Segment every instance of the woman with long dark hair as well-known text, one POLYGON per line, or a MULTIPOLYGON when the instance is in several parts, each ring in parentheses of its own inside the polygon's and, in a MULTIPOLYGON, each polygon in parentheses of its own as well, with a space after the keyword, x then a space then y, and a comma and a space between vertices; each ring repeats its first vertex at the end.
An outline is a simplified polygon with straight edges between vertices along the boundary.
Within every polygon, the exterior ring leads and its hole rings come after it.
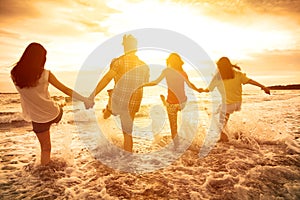
POLYGON ((52 123, 57 123, 61 120, 63 112, 62 108, 57 105, 51 100, 48 88, 49 83, 67 95, 84 102, 87 109, 88 108, 93 106, 94 102, 85 97, 82 96, 58 81, 54 75, 48 70, 44 69, 47 51, 41 44, 36 43, 32 43, 28 45, 20 59, 16 64, 11 71, 11 77, 20 95, 23 116, 25 120, 32 122, 33 131, 34 131, 40 143, 41 149, 41 164, 46 166, 50 161, 51 148, 50 133, 50 127, 52 123))

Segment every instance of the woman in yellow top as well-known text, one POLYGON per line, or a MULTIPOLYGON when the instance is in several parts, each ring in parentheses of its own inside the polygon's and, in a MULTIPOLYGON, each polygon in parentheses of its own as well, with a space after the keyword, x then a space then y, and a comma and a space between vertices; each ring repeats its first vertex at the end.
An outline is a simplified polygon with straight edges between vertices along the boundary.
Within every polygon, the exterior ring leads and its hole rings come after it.
MULTIPOLYGON (((270 94, 270 90, 263 85, 249 78, 245 74, 241 72, 239 67, 231 64, 230 60, 226 57, 221 57, 217 63, 218 71, 219 71, 213 78, 205 92, 212 91, 217 87, 222 96, 222 106, 220 114, 220 123, 225 127, 231 114, 235 111, 241 111, 242 95, 242 84, 251 84, 260 87, 266 94, 270 94)), ((227 142, 228 138, 226 134, 222 130, 220 141, 227 142)))

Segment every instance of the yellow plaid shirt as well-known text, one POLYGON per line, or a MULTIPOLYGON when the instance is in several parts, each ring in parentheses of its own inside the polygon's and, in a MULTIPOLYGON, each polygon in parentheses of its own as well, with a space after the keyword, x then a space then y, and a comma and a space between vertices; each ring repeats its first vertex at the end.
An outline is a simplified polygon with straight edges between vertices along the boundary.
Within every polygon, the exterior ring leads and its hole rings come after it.
POLYGON ((134 112, 138 112, 142 100, 143 94, 143 88, 138 89, 138 87, 145 83, 149 82, 149 67, 142 61, 133 53, 129 53, 121 56, 117 58, 112 61, 110 66, 111 70, 117 72, 114 78, 115 82, 115 86, 113 90, 112 97, 112 114, 120 114, 124 112, 128 112, 132 113, 134 112))

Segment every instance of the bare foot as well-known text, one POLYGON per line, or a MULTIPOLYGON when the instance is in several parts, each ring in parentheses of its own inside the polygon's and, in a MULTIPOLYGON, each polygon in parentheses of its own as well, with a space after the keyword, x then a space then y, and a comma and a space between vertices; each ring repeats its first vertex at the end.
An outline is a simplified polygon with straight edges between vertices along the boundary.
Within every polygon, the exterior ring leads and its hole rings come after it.
POLYGON ((228 142, 229 140, 227 135, 222 131, 220 137, 219 141, 217 142, 228 142))

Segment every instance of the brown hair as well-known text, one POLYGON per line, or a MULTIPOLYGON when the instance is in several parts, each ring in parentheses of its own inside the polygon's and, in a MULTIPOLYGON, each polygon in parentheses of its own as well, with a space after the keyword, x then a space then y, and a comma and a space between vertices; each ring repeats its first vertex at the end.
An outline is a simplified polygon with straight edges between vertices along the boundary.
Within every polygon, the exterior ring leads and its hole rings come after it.
POLYGON ((16 86, 20 87, 21 88, 32 87, 36 86, 38 79, 40 78, 43 71, 46 60, 46 56, 47 52, 43 46, 41 44, 37 43, 32 43, 28 45, 20 59, 11 71, 11 76, 16 86))
POLYGON ((234 77, 234 68, 239 69, 237 70, 241 70, 241 68, 239 66, 231 64, 230 60, 228 60, 230 59, 226 57, 222 57, 218 60, 217 64, 218 70, 220 74, 222 79, 224 80, 229 79, 233 79, 234 77))

